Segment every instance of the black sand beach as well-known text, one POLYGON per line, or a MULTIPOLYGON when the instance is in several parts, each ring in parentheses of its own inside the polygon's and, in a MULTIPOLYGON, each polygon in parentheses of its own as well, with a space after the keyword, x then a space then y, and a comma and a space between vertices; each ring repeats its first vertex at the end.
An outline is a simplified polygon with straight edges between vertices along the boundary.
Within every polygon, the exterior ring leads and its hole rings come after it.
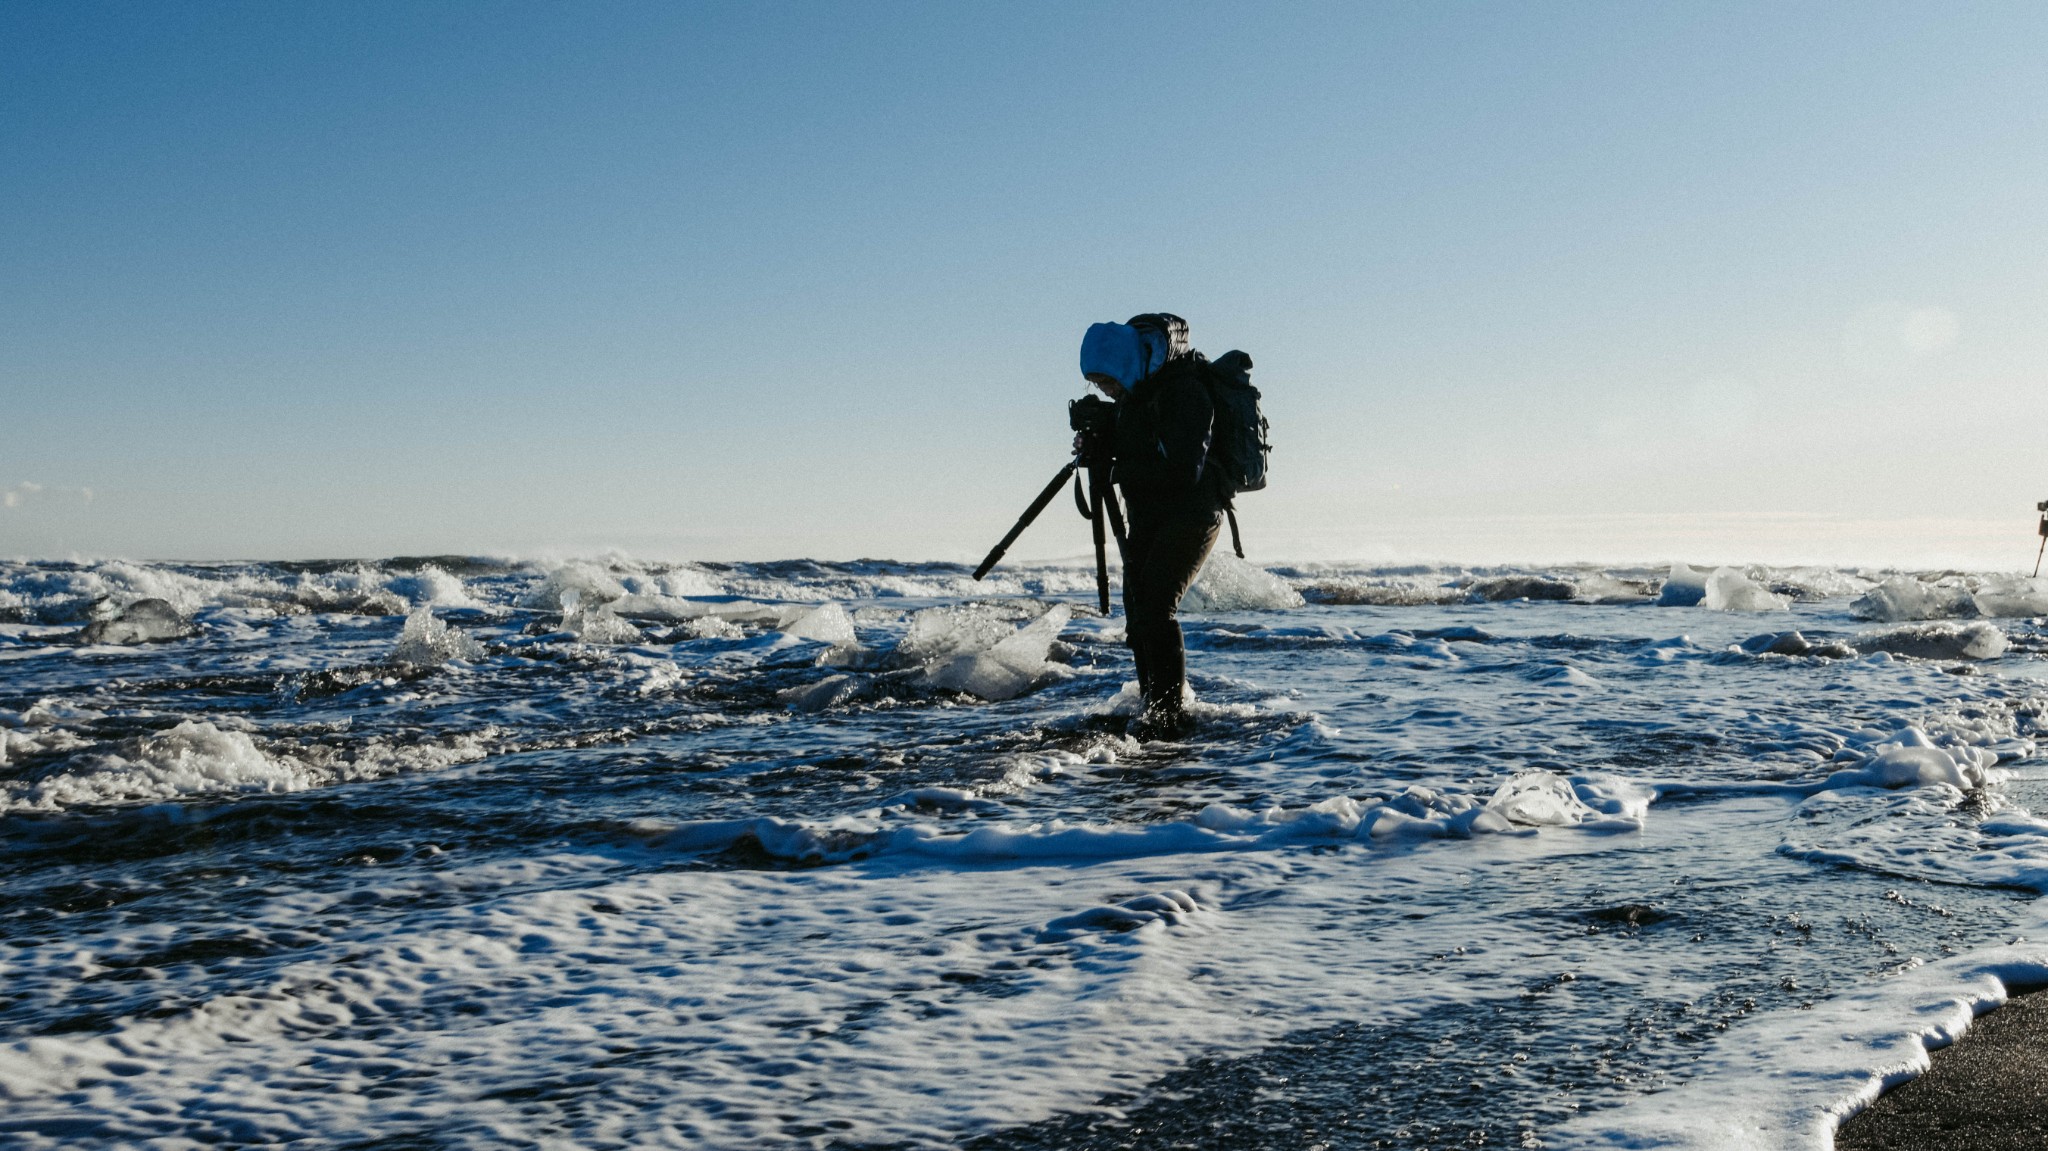
POLYGON ((1837 1151, 2035 1151, 2048 1146, 2048 990, 2013 997, 2006 1005, 1977 1019, 1959 1043, 1933 1054, 1931 1070, 1887 1093, 1844 1125, 1836 1138, 1837 1151))

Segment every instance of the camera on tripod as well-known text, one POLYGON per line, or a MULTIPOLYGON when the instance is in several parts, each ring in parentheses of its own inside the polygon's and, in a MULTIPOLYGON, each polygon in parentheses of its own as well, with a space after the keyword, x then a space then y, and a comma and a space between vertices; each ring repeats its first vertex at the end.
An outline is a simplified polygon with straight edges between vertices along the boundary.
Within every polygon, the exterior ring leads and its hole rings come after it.
POLYGON ((1077 448, 1083 467, 1107 460, 1113 456, 1114 433, 1116 416, 1115 405, 1098 396, 1088 395, 1069 402, 1069 427, 1078 434, 1077 448))
POLYGON ((1110 612, 1105 527, 1121 549, 1125 541, 1126 531, 1121 509, 1112 485, 1116 405, 1091 394, 1069 402, 1069 425, 1076 434, 1074 456, 1030 504, 1016 523, 973 572, 973 578, 980 581, 1001 559, 1008 549, 1072 476, 1077 511, 1091 523, 1099 607, 1105 616, 1110 612), (1088 479, 1084 491, 1083 474, 1088 479))

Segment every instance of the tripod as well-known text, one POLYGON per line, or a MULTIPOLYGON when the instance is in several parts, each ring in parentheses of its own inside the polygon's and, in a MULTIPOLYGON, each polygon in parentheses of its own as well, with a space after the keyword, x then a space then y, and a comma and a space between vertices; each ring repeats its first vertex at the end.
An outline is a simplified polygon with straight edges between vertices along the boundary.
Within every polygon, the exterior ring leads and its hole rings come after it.
POLYGON ((1017 539, 1051 501, 1071 475, 1077 510, 1091 523, 1099 607, 1105 616, 1111 612, 1106 557, 1105 519, 1121 553, 1127 534, 1120 504, 1113 489, 1110 475, 1113 458, 1111 441, 1114 419, 1113 406, 1091 395, 1069 403, 1070 424, 1079 434, 1079 443, 1073 458, 1055 475, 973 573, 975 581, 984 578, 1017 539), (1080 474, 1087 472, 1086 491, 1080 474))

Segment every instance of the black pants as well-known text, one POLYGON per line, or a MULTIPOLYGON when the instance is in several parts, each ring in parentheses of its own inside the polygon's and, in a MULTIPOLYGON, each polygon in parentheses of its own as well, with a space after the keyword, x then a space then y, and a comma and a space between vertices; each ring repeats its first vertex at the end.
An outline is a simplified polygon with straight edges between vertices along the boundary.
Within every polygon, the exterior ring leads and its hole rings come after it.
POLYGON ((1148 706, 1179 708, 1186 676, 1183 639, 1176 615, 1182 598, 1193 583, 1218 536, 1222 510, 1207 503, 1158 506, 1138 497, 1128 503, 1129 529, 1124 553, 1123 586, 1127 639, 1136 667, 1139 683, 1148 706))

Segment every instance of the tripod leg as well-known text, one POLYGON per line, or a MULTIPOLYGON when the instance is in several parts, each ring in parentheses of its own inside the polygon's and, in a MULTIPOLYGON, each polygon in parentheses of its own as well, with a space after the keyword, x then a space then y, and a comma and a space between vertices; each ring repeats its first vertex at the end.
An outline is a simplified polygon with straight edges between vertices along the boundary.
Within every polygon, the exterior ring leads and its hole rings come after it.
POLYGON ((1111 531, 1121 550, 1128 535, 1120 503, 1109 477, 1109 468, 1105 466, 1090 467, 1090 482, 1103 493, 1103 505, 1108 514, 1111 531))
POLYGON ((1070 461, 1036 497, 1012 528, 991 551, 973 573, 974 580, 980 580, 998 563, 1007 550, 1052 499, 1067 479, 1079 467, 1077 461, 1070 461))
POLYGON ((1091 489, 1091 526, 1095 557, 1099 605, 1105 618, 1110 612, 1110 601, 1106 560, 1104 524, 1104 493, 1099 486, 1091 489))
MULTIPOLYGON (((2039 576, 2043 553, 2048 551, 2048 531, 2044 531, 2042 545, 2037 551, 2037 560, 2033 575, 2037 578, 2039 576)), ((2043 525, 2048 528, 2048 523, 2043 525)))

